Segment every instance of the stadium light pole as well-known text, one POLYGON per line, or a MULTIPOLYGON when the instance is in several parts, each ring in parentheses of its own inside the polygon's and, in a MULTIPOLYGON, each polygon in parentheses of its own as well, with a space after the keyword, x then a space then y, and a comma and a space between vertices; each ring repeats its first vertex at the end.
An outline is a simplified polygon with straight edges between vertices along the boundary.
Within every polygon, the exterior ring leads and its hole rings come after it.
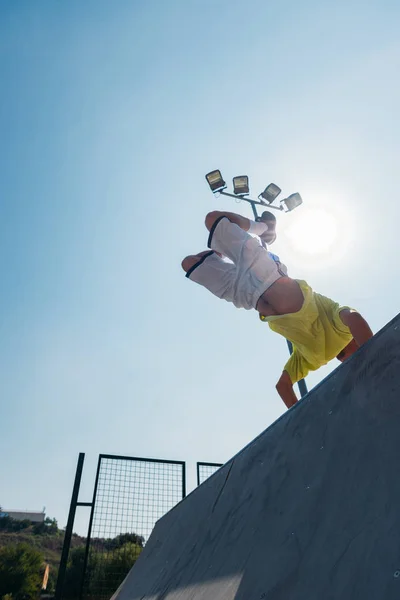
MULTIPOLYGON (((302 204, 302 199, 299 193, 295 193, 280 201, 280 205, 276 207, 273 203, 281 192, 281 188, 271 182, 260 195, 259 193, 258 200, 247 198, 249 194, 249 183, 248 176, 245 175, 233 177, 233 182, 234 194, 225 191, 227 186, 219 170, 210 171, 205 177, 213 194, 218 193, 225 196, 247 201, 251 205, 254 217, 257 222, 260 218, 257 211, 257 206, 261 206, 271 208, 283 212, 290 212, 302 204)), ((303 379, 297 382, 301 398, 304 397, 308 392, 306 381, 303 379)), ((293 353, 293 347, 290 341, 286 339, 290 355, 293 353)))

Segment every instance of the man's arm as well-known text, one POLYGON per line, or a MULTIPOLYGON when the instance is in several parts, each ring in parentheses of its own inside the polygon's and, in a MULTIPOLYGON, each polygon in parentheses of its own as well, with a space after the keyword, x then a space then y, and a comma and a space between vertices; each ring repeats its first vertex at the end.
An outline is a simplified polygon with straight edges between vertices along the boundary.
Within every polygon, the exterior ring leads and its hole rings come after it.
POLYGON ((276 388, 280 396, 288 409, 292 407, 298 400, 295 393, 293 389, 293 385, 291 381, 290 377, 287 371, 283 371, 283 372, 277 384, 276 383, 276 388))
POLYGON ((350 330, 351 333, 358 346, 362 346, 367 340, 373 337, 373 333, 369 326, 367 322, 361 315, 361 314, 353 310, 348 309, 344 309, 339 313, 342 321, 350 330))

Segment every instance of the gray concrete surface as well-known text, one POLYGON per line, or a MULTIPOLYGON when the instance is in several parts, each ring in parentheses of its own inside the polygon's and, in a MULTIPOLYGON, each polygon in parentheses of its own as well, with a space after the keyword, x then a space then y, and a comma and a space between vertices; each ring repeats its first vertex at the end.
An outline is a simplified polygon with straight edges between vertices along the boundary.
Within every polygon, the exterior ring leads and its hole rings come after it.
POLYGON ((141 556, 113 598, 121 600, 400 600, 400 314, 352 358, 321 383, 296 405, 158 522, 141 556))

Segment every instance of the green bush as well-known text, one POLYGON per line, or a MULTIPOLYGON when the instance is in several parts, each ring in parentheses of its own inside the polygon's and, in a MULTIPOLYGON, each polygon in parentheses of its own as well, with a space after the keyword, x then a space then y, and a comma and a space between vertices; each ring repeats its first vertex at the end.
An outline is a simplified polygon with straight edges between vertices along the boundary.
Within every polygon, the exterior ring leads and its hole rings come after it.
POLYGON ((13 600, 27 600, 37 598, 41 588, 43 565, 43 555, 26 543, 21 543, 0 548, 0 598, 8 595, 12 595, 13 600))
POLYGON ((9 532, 17 532, 28 528, 33 524, 28 520, 20 520, 14 519, 8 516, 0 517, 0 531, 9 532))
MULTIPOLYGON (((85 586, 84 590, 85 594, 94 598, 97 597, 110 596, 118 587, 128 573, 143 549, 141 545, 129 542, 111 551, 100 551, 91 550, 89 556, 85 578, 85 586)), ((63 596, 66 598, 78 598, 82 579, 85 550, 82 546, 71 551, 67 567, 64 585, 63 596)))
POLYGON ((132 543, 137 545, 143 548, 144 544, 144 537, 134 533, 126 533, 117 535, 115 538, 105 540, 105 548, 108 550, 113 550, 122 546, 128 543, 132 543))
POLYGON ((58 524, 56 519, 51 519, 47 517, 43 523, 38 523, 34 525, 32 530, 35 535, 58 535, 60 532, 58 528, 58 524))

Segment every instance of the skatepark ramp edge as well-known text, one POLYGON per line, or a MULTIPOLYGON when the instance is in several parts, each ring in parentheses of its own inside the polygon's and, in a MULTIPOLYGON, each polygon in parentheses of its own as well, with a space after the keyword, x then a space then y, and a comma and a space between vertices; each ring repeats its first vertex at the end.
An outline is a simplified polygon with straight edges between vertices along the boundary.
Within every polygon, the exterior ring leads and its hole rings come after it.
POLYGON ((263 432, 174 508, 158 521, 141 556, 115 594, 113 600, 302 600, 398 600, 400 593, 400 484, 398 461, 400 454, 400 315, 398 315, 353 356, 310 391, 308 395, 263 432))

